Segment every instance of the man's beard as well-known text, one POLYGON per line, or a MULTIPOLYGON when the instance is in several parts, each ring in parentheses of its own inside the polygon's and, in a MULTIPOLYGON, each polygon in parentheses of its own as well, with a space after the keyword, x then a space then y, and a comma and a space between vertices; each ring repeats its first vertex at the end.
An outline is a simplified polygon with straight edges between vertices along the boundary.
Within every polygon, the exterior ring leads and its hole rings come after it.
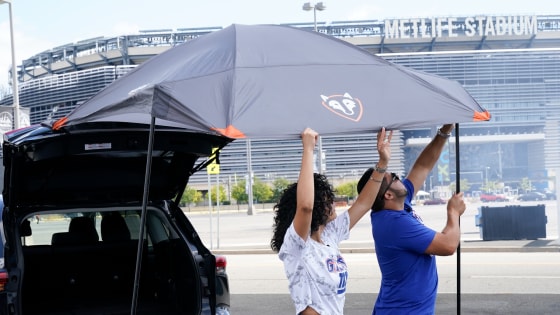
POLYGON ((403 199, 407 196, 408 192, 406 188, 402 188, 404 189, 389 189, 394 192, 396 197, 399 199, 403 199))

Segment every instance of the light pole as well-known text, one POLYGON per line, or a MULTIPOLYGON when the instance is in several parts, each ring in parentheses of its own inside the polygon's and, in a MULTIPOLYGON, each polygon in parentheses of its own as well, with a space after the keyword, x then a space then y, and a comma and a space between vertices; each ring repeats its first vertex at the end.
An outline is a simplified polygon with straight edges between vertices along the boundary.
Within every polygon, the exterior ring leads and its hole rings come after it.
POLYGON ((19 99, 17 77, 17 73, 15 57, 14 33, 13 26, 12 5, 11 1, 5 0, 0 0, 0 4, 4 4, 4 3, 8 4, 9 8, 10 33, 11 43, 11 48, 12 70, 12 91, 13 95, 14 125, 14 129, 18 129, 20 124, 19 119, 19 99))
MULTIPOLYGON (((313 4, 311 2, 307 2, 303 5, 302 9, 306 11, 308 11, 313 10, 314 16, 314 31, 317 32, 317 25, 316 12, 317 10, 322 11, 326 9, 326 7, 323 2, 320 2, 313 4)), ((322 148, 322 141, 321 137, 319 137, 318 142, 318 171, 321 175, 325 173, 326 169, 323 168, 323 162, 325 153, 324 152, 322 148)))
POLYGON ((322 11, 326 9, 326 6, 322 3, 324 2, 319 2, 315 4, 311 4, 311 2, 307 2, 302 6, 303 10, 308 11, 313 10, 314 16, 314 29, 316 33, 317 31, 317 27, 316 12, 317 10, 322 11))
POLYGON ((491 168, 488 166, 485 167, 485 172, 486 178, 485 183, 486 187, 486 191, 489 191, 488 182, 489 184, 488 177, 488 170, 491 168))

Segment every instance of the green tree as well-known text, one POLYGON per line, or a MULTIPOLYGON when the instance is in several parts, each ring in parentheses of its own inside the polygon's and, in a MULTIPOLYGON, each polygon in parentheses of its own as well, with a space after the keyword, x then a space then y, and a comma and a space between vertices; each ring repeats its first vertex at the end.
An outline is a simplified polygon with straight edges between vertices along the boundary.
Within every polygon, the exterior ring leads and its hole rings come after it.
POLYGON ((283 178, 276 178, 273 183, 273 186, 272 190, 273 192, 272 201, 277 202, 278 202, 284 190, 292 183, 286 179, 286 178, 281 177, 283 178))
MULTIPOLYGON (((471 185, 467 179, 464 179, 460 180, 460 185, 461 191, 465 192, 470 190, 471 185)), ((454 181, 449 185, 449 190, 450 188, 451 192, 455 192, 456 190, 456 182, 454 181)))
POLYGON ((529 178, 527 177, 523 177, 525 178, 522 178, 519 185, 523 192, 527 192, 532 190, 532 184, 529 178))
POLYGON ((226 192, 225 188, 221 185, 214 185, 211 189, 211 199, 213 204, 217 204, 217 201, 218 199, 221 205, 227 198, 226 192))
POLYGON ((186 205, 189 209, 190 211, 190 206, 191 204, 195 204, 201 201, 202 199, 202 193, 199 191, 195 189, 188 186, 187 186, 182 196, 180 201, 182 205, 186 205))
POLYGON ((482 186, 483 191, 488 192, 492 192, 497 190, 501 187, 500 186, 499 182, 495 181, 489 181, 482 186))
POLYGON ((357 190, 357 185, 358 181, 352 181, 340 185, 334 190, 336 190, 336 194, 342 196, 346 196, 352 199, 354 198, 358 195, 357 190))
MULTIPOLYGON (((273 195, 273 191, 271 187, 256 177, 253 181, 253 198, 260 202, 265 202, 270 200, 273 195)), ((246 187, 246 181, 242 180, 232 187, 232 198, 236 200, 238 204, 248 202, 248 197, 246 187)))
POLYGON ((246 184, 246 180, 242 180, 235 184, 232 188, 231 195, 233 199, 237 200, 237 204, 243 203, 247 203, 248 199, 248 196, 245 188, 246 184))
POLYGON ((265 202, 270 200, 273 195, 273 192, 270 186, 265 183, 259 179, 255 177, 253 183, 253 196, 257 202, 265 202))

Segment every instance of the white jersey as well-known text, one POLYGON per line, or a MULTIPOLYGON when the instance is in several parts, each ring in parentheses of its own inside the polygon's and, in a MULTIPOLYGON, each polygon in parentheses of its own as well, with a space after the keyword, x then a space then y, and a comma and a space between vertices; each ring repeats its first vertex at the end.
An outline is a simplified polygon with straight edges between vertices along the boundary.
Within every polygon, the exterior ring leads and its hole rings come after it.
POLYGON ((305 241, 296 233, 293 223, 288 229, 279 252, 279 258, 283 261, 289 284, 290 293, 296 309, 296 314, 300 314, 308 305, 322 315, 342 315, 343 311, 348 274, 346 264, 339 251, 338 244, 349 237, 349 213, 345 211, 327 224, 321 236, 322 244, 317 242, 310 237, 305 241))

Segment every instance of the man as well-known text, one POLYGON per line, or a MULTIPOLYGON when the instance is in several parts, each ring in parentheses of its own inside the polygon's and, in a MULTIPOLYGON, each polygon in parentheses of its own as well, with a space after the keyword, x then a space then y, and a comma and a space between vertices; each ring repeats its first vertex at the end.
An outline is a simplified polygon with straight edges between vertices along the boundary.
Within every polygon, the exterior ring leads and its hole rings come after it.
MULTIPOLYGON (((420 154, 406 178, 402 180, 394 173, 386 173, 382 180, 381 186, 370 215, 377 259, 382 273, 381 287, 373 311, 374 315, 391 314, 434 314, 438 282, 435 256, 445 256, 454 254, 460 242, 460 233, 459 218, 466 209, 462 193, 455 194, 447 203, 447 223, 440 233, 425 226, 412 210, 411 201, 422 186, 428 175, 436 163, 454 127, 451 123, 438 128, 438 133, 420 154)), ((372 170, 368 169, 358 183, 358 193, 371 177, 372 170)))

